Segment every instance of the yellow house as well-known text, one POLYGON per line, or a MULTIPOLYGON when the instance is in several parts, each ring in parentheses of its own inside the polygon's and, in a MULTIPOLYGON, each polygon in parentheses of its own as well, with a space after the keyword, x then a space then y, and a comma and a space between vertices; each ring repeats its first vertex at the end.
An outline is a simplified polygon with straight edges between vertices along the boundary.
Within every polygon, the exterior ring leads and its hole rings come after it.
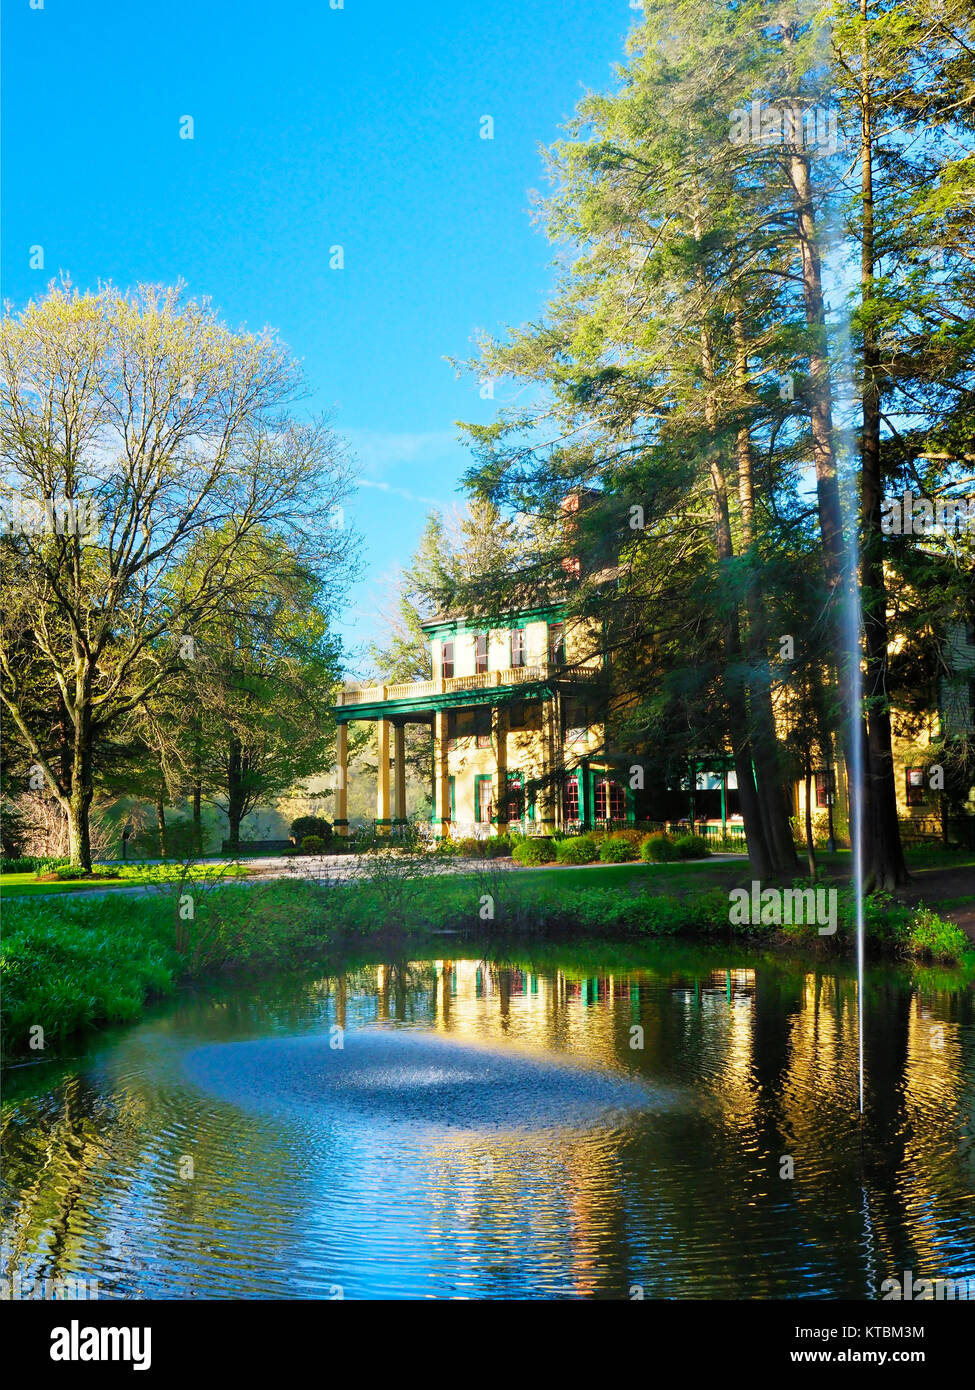
MULTIPOLYGON (((387 834, 406 823, 405 725, 421 724, 431 732, 433 829, 438 836, 479 837, 514 829, 539 835, 565 829, 634 823, 636 816, 633 755, 614 752, 607 722, 608 678, 598 622, 568 617, 564 604, 513 612, 493 626, 457 616, 441 616, 422 625, 430 640, 430 679, 345 690, 333 710, 338 728, 334 826, 338 834, 347 834, 347 724, 363 720, 377 723, 378 760, 376 829, 387 834)), ((918 833, 936 834, 940 801, 925 748, 946 733, 972 734, 975 696, 975 632, 958 623, 950 630, 951 668, 932 697, 933 708, 919 731, 893 712, 899 816, 916 824, 918 833)), ((723 750, 693 761, 678 785, 666 789, 669 808, 660 819, 710 823, 712 834, 741 834, 733 759, 723 750)), ((849 816, 842 755, 835 741, 826 766, 818 766, 810 784, 818 830, 830 812, 841 825, 849 816)), ((805 817, 805 781, 794 782, 792 800, 800 834, 805 817)), ((788 732, 788 709, 777 707, 780 736, 788 732)))
MULTIPOLYGON (((975 627, 956 621, 947 626, 946 670, 930 693, 930 708, 919 714, 909 715, 895 707, 891 714, 897 812, 907 834, 936 835, 941 834, 940 790, 944 784, 935 746, 947 736, 970 737, 975 733, 975 627)), ((834 738, 829 767, 818 767, 811 782, 812 815, 822 818, 831 807, 838 821, 848 820, 848 798, 843 760, 838 739, 834 738)), ((794 790, 794 809, 800 825, 804 822, 806 805, 804 781, 798 781, 794 790)))
POLYGON ((352 721, 376 721, 379 750, 376 825, 382 834, 406 822, 405 725, 416 722, 429 728, 432 742, 433 826, 437 835, 482 836, 517 828, 529 833, 634 819, 633 796, 619 760, 606 754, 601 698, 604 662, 593 623, 568 619, 559 605, 511 613, 497 626, 478 625, 459 617, 440 617, 423 624, 432 648, 430 680, 346 690, 333 710, 339 727, 335 828, 346 834, 347 724, 352 721))

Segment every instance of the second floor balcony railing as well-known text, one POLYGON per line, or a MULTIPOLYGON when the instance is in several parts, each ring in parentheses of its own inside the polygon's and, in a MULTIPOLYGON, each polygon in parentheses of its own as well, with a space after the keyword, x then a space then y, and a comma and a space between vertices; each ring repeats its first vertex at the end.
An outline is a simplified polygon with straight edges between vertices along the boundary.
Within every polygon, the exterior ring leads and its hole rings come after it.
POLYGON ((342 706, 380 703, 386 700, 412 699, 468 690, 479 690, 545 681, 555 678, 562 680, 591 679, 601 668, 600 658, 591 658, 584 662, 573 665, 557 665, 548 663, 484 672, 471 675, 366 687, 340 692, 337 703, 342 706))

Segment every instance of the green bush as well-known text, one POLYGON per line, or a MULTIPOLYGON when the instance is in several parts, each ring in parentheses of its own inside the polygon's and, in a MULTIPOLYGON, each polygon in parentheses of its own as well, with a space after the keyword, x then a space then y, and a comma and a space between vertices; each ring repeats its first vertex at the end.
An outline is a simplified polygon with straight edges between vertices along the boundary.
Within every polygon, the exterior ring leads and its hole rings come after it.
POLYGON ((552 862, 555 858, 555 847, 551 838, 546 836, 530 837, 520 841, 513 850, 513 857, 516 862, 524 866, 535 866, 552 862))
POLYGON ((913 955, 944 961, 958 960, 969 947, 968 939, 962 929, 955 924, 942 918, 931 909, 921 906, 914 911, 908 930, 908 947, 913 955))
POLYGON ((704 837, 693 834, 686 834, 676 838, 674 842, 674 848, 679 859, 696 859, 706 857, 709 853, 707 843, 704 837))
POLYGON ((90 873, 79 866, 64 864, 46 872, 53 872, 58 881, 73 881, 85 878, 106 879, 115 879, 119 877, 119 870, 113 866, 94 864, 90 873))
POLYGON ((70 860, 65 857, 40 857, 34 859, 34 872, 36 877, 55 871, 60 868, 70 866, 70 860))
POLYGON ((333 830, 331 825, 324 817, 312 816, 303 816, 293 821, 290 830, 290 837, 295 844, 300 846, 303 840, 309 836, 317 837, 327 844, 333 837, 333 830))
POLYGON ((640 848, 641 858, 648 862, 667 862, 676 859, 678 855, 674 842, 663 832, 658 832, 648 836, 643 841, 640 848))
POLYGON ((612 864, 633 861, 639 856, 637 846, 630 838, 620 833, 609 836, 599 845, 599 858, 602 863, 612 864))
POLYGON ((598 857, 597 845, 592 837, 586 834, 583 834, 563 839, 555 844, 556 861, 561 864, 572 865, 581 865, 593 863, 598 857))
POLYGON ((613 830, 608 832, 608 837, 615 839, 622 839, 633 845, 638 851, 641 844, 646 835, 646 830, 633 826, 630 826, 613 830))
POLYGON ((32 857, 22 857, 18 858, 6 858, 0 859, 0 873, 23 873, 36 871, 38 860, 32 857))
POLYGON ((456 853, 460 856, 466 858, 473 858, 484 857, 484 842, 475 837, 466 837, 451 842, 456 853))
POLYGON ((507 834, 501 834, 490 838, 485 842, 487 858, 493 858, 506 857, 512 855, 513 843, 511 836, 507 834))
POLYGON ((316 837, 326 844, 332 837, 332 826, 325 818, 311 815, 306 815, 296 818, 291 825, 291 837, 295 844, 303 847, 306 837, 316 837))
POLYGON ((326 842, 324 838, 320 836, 312 834, 308 834, 303 836, 300 842, 301 851, 305 854, 320 854, 326 849, 326 842))

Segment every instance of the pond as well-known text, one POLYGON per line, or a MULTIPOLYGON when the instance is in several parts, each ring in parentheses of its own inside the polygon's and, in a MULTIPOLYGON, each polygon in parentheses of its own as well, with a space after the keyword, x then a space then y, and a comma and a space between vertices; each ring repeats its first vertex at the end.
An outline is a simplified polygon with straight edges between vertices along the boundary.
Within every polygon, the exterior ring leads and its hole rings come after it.
POLYGON ((948 972, 915 975, 885 965, 868 970, 865 994, 866 1116, 858 1118, 856 978, 845 966, 675 945, 529 945, 490 962, 452 940, 453 958, 349 962, 330 973, 206 991, 157 1007, 141 1023, 88 1038, 71 1056, 9 1070, 4 1109, 4 1271, 8 1278, 97 1280, 99 1297, 243 1298, 875 1298, 890 1277, 975 1279, 975 1009, 972 992, 948 972))

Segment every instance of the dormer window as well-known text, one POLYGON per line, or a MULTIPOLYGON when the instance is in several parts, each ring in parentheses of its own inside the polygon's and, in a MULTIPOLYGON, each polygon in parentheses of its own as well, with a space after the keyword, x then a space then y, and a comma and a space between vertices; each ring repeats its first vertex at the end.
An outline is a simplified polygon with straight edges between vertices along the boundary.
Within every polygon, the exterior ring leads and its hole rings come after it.
POLYGON ((486 633, 482 633, 475 636, 475 674, 486 673, 488 669, 488 637, 486 633))
POLYGON ((454 642, 444 642, 442 646, 441 659, 441 676, 445 679, 451 679, 454 675, 454 642))
POLYGON ((523 668, 526 664, 525 632, 523 628, 511 630, 510 639, 510 668, 523 668))

